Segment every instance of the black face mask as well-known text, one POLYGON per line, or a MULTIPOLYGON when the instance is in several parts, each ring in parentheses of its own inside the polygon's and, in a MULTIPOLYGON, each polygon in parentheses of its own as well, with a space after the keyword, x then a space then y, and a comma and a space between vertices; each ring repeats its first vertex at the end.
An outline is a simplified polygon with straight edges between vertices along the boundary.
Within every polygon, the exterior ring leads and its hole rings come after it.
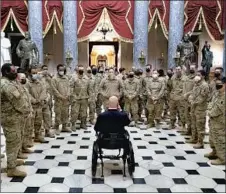
POLYGON ((150 68, 147 68, 146 71, 148 73, 151 71, 150 68))
POLYGON ((221 74, 217 72, 213 75, 216 77, 216 78, 220 76, 221 74))
POLYGON ((98 72, 102 74, 105 72, 103 71, 98 72))
POLYGON ((21 82, 21 84, 26 84, 26 79, 22 79, 21 82))
POLYGON ((223 86, 222 84, 217 84, 216 86, 216 90, 220 90, 223 86))
POLYGON ((84 71, 83 70, 79 70, 78 73, 81 75, 83 75, 84 71))
POLYGON ((194 70, 190 70, 190 73, 193 74, 196 72, 194 70))
POLYGON ((170 79, 173 75, 172 73, 167 73, 167 75, 170 79))
POLYGON ((97 74, 97 69, 92 69, 92 74, 95 75, 97 74))
POLYGON ((92 71, 90 70, 88 70, 87 73, 92 73, 92 71))
POLYGON ((128 78, 134 78, 134 75, 128 75, 128 78))
POLYGON ((10 71, 9 75, 8 73, 6 77, 10 80, 15 80, 17 77, 17 73, 11 73, 10 71))

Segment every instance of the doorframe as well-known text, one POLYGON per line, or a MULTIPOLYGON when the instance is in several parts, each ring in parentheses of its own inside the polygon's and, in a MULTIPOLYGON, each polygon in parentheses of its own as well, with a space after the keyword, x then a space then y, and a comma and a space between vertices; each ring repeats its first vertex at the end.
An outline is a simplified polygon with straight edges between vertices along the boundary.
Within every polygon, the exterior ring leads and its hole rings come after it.
POLYGON ((107 41, 103 42, 99 41, 90 41, 89 44, 89 50, 88 48, 89 56, 89 66, 93 65, 91 63, 91 54, 93 46, 97 45, 110 46, 108 45, 113 46, 114 46, 115 54, 115 67, 118 68, 118 58, 119 46, 119 42, 117 41, 118 42, 107 41))

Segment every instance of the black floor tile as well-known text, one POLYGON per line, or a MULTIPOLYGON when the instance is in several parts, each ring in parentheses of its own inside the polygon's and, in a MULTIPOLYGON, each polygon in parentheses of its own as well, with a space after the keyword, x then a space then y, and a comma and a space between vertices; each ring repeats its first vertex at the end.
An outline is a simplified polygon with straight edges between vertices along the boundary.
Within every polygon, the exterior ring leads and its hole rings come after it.
POLYGON ((162 165, 163 163, 164 167, 174 167, 174 164, 170 162, 163 162, 162 165))
POLYGON ((194 170, 187 170, 185 171, 189 174, 187 175, 199 175, 198 171, 194 170))
POLYGON ((186 160, 185 157, 181 156, 175 156, 175 159, 178 160, 186 160))
POLYGON ((24 193, 38 193, 39 187, 27 187, 24 193))
POLYGON ((74 174, 85 174, 85 170, 75 169, 74 172, 74 174))
POLYGON ((146 184, 145 179, 143 178, 133 178, 133 184, 146 184))
POLYGON ((73 150, 64 150, 63 154, 72 154, 73 152, 73 150))
POLYGON ((144 136, 153 136, 150 134, 144 134, 144 136))
POLYGON ((123 174, 122 170, 111 170, 111 174, 115 174, 113 175, 118 174, 123 174))
POLYGON ((168 139, 164 137, 160 137, 159 140, 168 140, 168 139))
POLYGON ((171 190, 168 188, 157 188, 158 193, 171 193, 171 190))
POLYGON ((44 159, 54 160, 55 158, 55 156, 46 156, 44 159))
POLYGON ((91 133, 91 131, 84 131, 84 133, 91 133))
POLYGON ((216 178, 212 179, 218 184, 226 184, 226 180, 224 179, 216 178))
POLYGON ((142 156, 143 160, 152 160, 154 159, 150 156, 142 156))
POLYGON ((25 177, 13 177, 10 182, 23 182, 23 181, 25 177))
POLYGON ((165 152, 161 150, 156 150, 155 153, 158 154, 165 154, 165 152))
POLYGON ((208 163, 200 162, 198 163, 197 164, 201 167, 210 167, 210 165, 208 163))
POLYGON ((84 137, 83 136, 82 140, 90 140, 90 138, 84 137))
POLYGON ((161 131, 152 131, 155 133, 161 133, 161 131))
POLYGON ((71 136, 78 136, 78 134, 71 134, 71 136))
POLYGON ((135 140, 143 140, 140 138, 132 138, 135 140))
POLYGON ((130 133, 139 133, 136 131, 130 131, 130 133))
POLYGON ((174 183, 177 184, 187 184, 186 180, 182 178, 173 178, 174 183))
POLYGON ((160 175, 161 174, 160 170, 149 170, 149 174, 152 175, 160 175))
POLYGON ((174 134, 168 134, 168 136, 177 136, 174 134))
POLYGON ((146 146, 137 146, 138 149, 147 149, 146 146))
POLYGON ((42 153, 44 151, 42 150, 34 150, 34 153, 42 153))
POLYGON ((49 170, 50 169, 38 169, 36 172, 36 174, 47 174, 49 170))
POLYGON ((68 141, 67 145, 68 144, 76 144, 76 142, 74 141, 68 141))
POLYGON ((60 140, 64 140, 65 137, 58 137, 55 139, 60 140))
POLYGON ((203 193, 217 193, 214 189, 210 188, 203 188, 201 189, 203 193))
POLYGON ((33 166, 35 163, 35 161, 25 161, 24 165, 29 166, 33 166))
POLYGON ((114 193, 127 193, 127 190, 124 188, 114 188, 113 191, 114 189, 114 193))
POLYGON ((185 144, 185 142, 179 141, 175 142, 178 144, 185 144))
POLYGON ((64 178, 60 177, 53 177, 51 181, 51 183, 63 183, 64 182, 64 178))
POLYGON ((87 156, 79 156, 78 155, 77 160, 87 160, 87 156))
POLYGON ((184 151, 188 154, 195 154, 197 153, 191 150, 187 150, 186 152, 186 150, 184 151))
POLYGON ((149 144, 158 144, 158 142, 150 141, 149 144))
POLYGON ((69 166, 69 162, 59 162, 58 166, 69 166))
POLYGON ((167 149, 177 149, 173 146, 166 146, 167 149))
POLYGON ((80 146, 80 149, 89 149, 89 146, 80 146))
POLYGON ((169 130, 169 128, 162 128, 162 130, 169 130))
POLYGON ((54 149, 60 148, 60 145, 52 145, 51 148, 54 149))
POLYGON ((49 142, 50 141, 45 141, 41 144, 48 144, 49 142))
POLYGON ((104 178, 92 178, 92 184, 104 184, 104 178))
POLYGON ((82 193, 83 192, 83 188, 70 188, 69 191, 69 193, 82 193))

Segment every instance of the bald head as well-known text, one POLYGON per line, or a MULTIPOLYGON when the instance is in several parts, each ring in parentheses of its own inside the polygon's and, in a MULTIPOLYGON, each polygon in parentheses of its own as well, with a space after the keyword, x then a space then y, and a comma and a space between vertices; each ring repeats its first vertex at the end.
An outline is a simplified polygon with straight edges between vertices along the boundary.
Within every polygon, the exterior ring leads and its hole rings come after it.
POLYGON ((113 96, 109 98, 108 107, 108 109, 118 109, 118 102, 119 104, 118 99, 116 96, 113 96))

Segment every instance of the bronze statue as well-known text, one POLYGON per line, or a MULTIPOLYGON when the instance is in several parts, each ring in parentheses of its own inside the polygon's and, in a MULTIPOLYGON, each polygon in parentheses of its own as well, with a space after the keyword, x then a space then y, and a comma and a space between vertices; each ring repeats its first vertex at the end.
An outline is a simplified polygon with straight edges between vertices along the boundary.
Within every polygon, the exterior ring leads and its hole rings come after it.
POLYGON ((203 45, 202 54, 202 60, 201 65, 203 68, 203 69, 206 73, 206 78, 208 81, 210 70, 211 66, 212 68, 213 56, 213 52, 211 51, 210 50, 211 47, 209 43, 208 45, 208 43, 206 40, 204 47, 203 45))
POLYGON ((191 63, 192 63, 192 59, 194 54, 194 48, 193 44, 190 40, 190 36, 187 32, 187 34, 185 34, 182 40, 177 47, 177 51, 179 54, 179 64, 181 67, 185 66, 187 71, 188 72, 189 72, 191 63))
POLYGON ((25 38, 21 40, 20 41, 16 49, 17 54, 20 59, 21 57, 21 67, 26 73, 31 66, 35 66, 39 64, 39 54, 38 49, 36 45, 31 39, 30 33, 29 32, 25 32, 25 38))

